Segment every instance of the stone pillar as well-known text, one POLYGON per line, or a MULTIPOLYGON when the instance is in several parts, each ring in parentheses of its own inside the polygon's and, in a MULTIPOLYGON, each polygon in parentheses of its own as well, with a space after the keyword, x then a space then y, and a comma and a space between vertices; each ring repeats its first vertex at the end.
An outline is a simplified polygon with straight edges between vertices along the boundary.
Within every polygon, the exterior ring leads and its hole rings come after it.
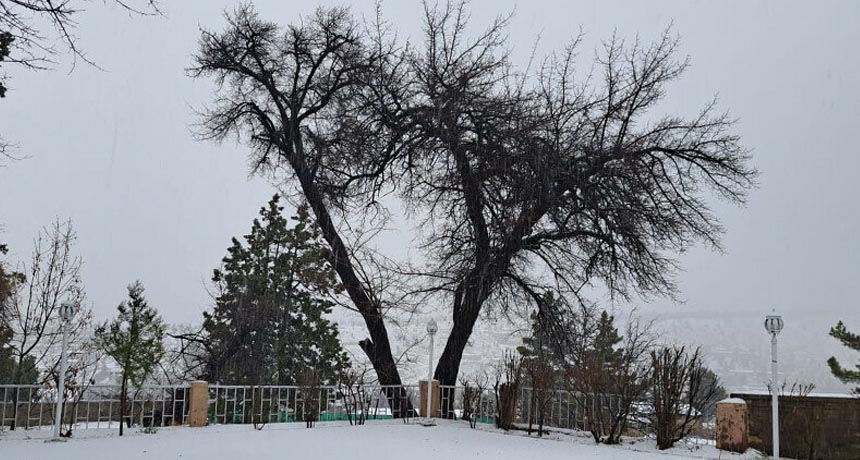
POLYGON ((728 398, 717 403, 716 410, 717 417, 716 424, 716 445, 718 449, 734 452, 742 453, 746 451, 749 445, 748 430, 749 422, 746 402, 742 399, 736 398, 728 398))
POLYGON ((209 400, 208 382, 204 381, 193 381, 190 386, 189 399, 189 405, 188 422, 191 427, 202 427, 207 425, 208 406, 209 400))
MULTIPOLYGON (((432 380, 431 416, 437 418, 441 418, 441 397, 440 382, 437 380, 432 380)), ((427 406, 427 380, 420 380, 419 385, 420 401, 419 412, 423 415, 425 414, 427 406)))

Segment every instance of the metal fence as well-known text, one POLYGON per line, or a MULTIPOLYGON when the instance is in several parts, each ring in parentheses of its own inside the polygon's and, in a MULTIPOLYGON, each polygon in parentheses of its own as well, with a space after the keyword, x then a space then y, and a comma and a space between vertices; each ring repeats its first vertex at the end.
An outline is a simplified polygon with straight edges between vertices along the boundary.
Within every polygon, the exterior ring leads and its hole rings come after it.
MULTIPOLYGON (((150 426, 184 425, 188 411, 188 385, 158 386, 153 385, 135 389, 130 389, 124 418, 127 425, 150 426)), ((54 418, 56 399, 56 388, 37 385, 0 385, 0 427, 8 429, 33 429, 49 427, 54 423, 54 418)), ((99 428, 116 426, 120 421, 120 385, 92 385, 86 387, 69 389, 64 397, 63 423, 78 428, 99 428)))
POLYGON ((216 384, 209 386, 209 396, 208 419, 210 424, 263 423, 314 421, 347 421, 351 423, 362 423, 366 420, 381 419, 409 419, 417 415, 418 386, 324 386, 312 387, 290 386, 241 386, 216 384))
MULTIPOLYGON (((595 414, 611 414, 618 410, 619 398, 614 395, 585 395, 562 389, 537 390, 524 386, 519 391, 513 417, 516 423, 527 424, 531 422, 536 426, 542 423, 543 427, 582 430, 589 430, 595 419, 595 414)), ((440 417, 451 419, 474 418, 477 423, 494 423, 497 416, 496 395, 493 389, 467 389, 461 386, 441 386, 441 412, 440 417), (467 399, 475 398, 470 409, 466 408, 467 399), (466 396, 467 391, 478 392, 470 398, 466 396)))
MULTIPOLYGON (((313 421, 348 421, 356 424, 364 420, 401 418, 406 419, 425 415, 426 408, 420 406, 421 397, 418 386, 362 386, 358 387, 328 386, 305 388, 298 386, 256 386, 210 385, 208 419, 210 424, 267 423, 313 421)), ((528 424, 531 420, 535 426, 541 422, 546 427, 581 430, 588 430, 595 419, 594 414, 610 414, 618 410, 619 398, 611 395, 583 395, 564 390, 535 391, 531 388, 520 388, 514 418, 517 423, 528 424)), ((497 415, 495 391, 491 389, 480 389, 457 386, 440 386, 440 411, 432 416, 450 419, 472 419, 477 423, 494 424, 497 415)))
MULTIPOLYGON (((377 419, 409 419, 425 415, 426 409, 420 406, 421 397, 418 386, 341 385, 308 387, 294 386, 247 386, 212 384, 209 388, 207 416, 209 424, 232 424, 341 421, 358 424, 377 419)), ((595 410, 611 413, 618 402, 617 397, 576 394, 566 390, 536 391, 530 388, 520 388, 513 418, 518 423, 538 425, 541 418, 545 427, 588 430, 595 410)), ((189 387, 185 385, 147 386, 130 391, 124 422, 131 426, 165 426, 185 424, 189 409, 189 387)), ((0 385, 0 427, 30 429, 48 427, 53 424, 56 390, 50 387, 35 385, 0 385)), ((92 428, 113 427, 120 422, 120 385, 93 385, 85 388, 71 388, 65 397, 64 424, 74 424, 76 428, 92 428)), ((497 414, 495 392, 491 389, 470 389, 460 386, 441 386, 438 394, 441 399, 441 411, 432 416, 450 419, 470 419, 476 423, 494 424, 497 414)))

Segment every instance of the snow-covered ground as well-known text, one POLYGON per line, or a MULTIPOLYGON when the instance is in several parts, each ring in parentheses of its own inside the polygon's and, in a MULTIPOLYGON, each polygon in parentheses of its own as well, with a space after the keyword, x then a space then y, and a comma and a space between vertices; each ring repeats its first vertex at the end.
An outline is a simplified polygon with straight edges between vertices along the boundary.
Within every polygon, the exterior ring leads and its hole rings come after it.
POLYGON ((650 441, 638 441, 619 446, 594 445, 584 433, 554 434, 548 439, 540 439, 513 432, 507 434, 488 427, 472 430, 464 423, 442 421, 438 426, 429 427, 387 420, 353 428, 333 423, 319 424, 315 429, 305 429, 303 423, 270 425, 260 432, 247 425, 213 426, 205 428, 176 427, 159 429, 156 434, 145 434, 134 428, 120 439, 114 430, 97 429, 80 430, 66 443, 43 442, 50 436, 50 430, 5 432, 0 437, 0 457, 4 460, 95 460, 99 459, 134 460, 154 459, 211 460, 355 459, 386 460, 437 460, 455 458, 498 460, 605 460, 714 459, 749 460, 759 457, 754 451, 743 455, 721 453, 711 446, 693 448, 680 446, 668 451, 657 452, 650 441))

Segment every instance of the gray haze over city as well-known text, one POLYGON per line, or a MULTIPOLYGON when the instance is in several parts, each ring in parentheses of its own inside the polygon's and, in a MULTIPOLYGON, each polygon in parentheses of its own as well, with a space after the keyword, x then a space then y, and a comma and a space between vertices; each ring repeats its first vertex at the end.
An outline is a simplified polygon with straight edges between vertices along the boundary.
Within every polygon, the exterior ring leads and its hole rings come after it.
MULTIPOLYGON (((860 328, 858 293, 860 286, 860 206, 858 201, 860 160, 852 143, 860 122, 860 2, 714 2, 500 1, 472 1, 473 25, 484 25, 495 16, 515 11, 510 30, 515 56, 524 66, 534 48, 538 57, 561 48, 582 29, 585 34, 580 63, 590 65, 593 49, 614 33, 628 39, 655 40, 670 24, 693 63, 683 78, 671 86, 663 110, 691 116, 717 93, 720 107, 738 118, 737 130, 761 174, 745 208, 714 200, 713 207, 725 226, 723 253, 699 246, 679 256, 678 299, 654 298, 624 302, 594 298, 623 319, 634 306, 645 318, 654 318, 667 340, 703 345, 711 365, 731 387, 762 387, 767 378, 769 339, 762 325, 764 315, 775 309, 785 317, 781 354, 786 381, 814 382, 822 392, 847 389, 830 376, 824 360, 831 355, 854 361, 827 332, 840 318, 853 330, 860 328)), ((218 30, 223 26, 222 10, 236 6, 236 1, 197 0, 165 3, 165 17, 132 17, 115 6, 97 3, 79 18, 79 44, 104 71, 66 58, 48 72, 31 72, 19 67, 7 68, 10 89, 0 105, 0 133, 19 146, 15 154, 28 157, 0 169, 0 240, 10 245, 9 262, 25 260, 39 229, 57 218, 74 221, 88 299, 98 320, 112 315, 128 284, 139 278, 146 286, 148 299, 171 324, 197 323, 212 301, 207 292, 208 281, 233 237, 247 233, 251 220, 276 189, 264 178, 249 176, 246 147, 230 142, 221 145, 194 140, 195 109, 212 99, 212 83, 185 76, 202 27, 218 30)), ((481 361, 496 345, 517 345, 519 325, 479 323, 466 357, 467 364, 481 361)), ((383 14, 404 38, 421 34, 421 6, 417 0, 384 1, 383 14)), ((256 1, 260 16, 286 25, 327 2, 256 1)), ((394 258, 405 258, 411 245, 410 222, 395 214, 391 229, 378 236, 377 247, 394 258)), ((336 315, 349 342, 363 337, 360 317, 340 310, 336 315)), ((402 348, 424 331, 418 319, 395 337, 402 348)), ((375 9, 373 1, 353 1, 353 12, 370 17, 375 9)))

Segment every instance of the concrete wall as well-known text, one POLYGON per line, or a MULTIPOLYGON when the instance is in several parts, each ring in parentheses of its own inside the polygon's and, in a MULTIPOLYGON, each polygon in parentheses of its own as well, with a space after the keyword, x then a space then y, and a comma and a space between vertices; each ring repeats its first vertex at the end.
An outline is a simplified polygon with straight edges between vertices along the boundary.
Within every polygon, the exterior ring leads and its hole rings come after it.
MULTIPOLYGON (((780 396, 779 401, 780 431, 780 456, 802 460, 860 460, 860 398, 816 396, 780 396)), ((771 395, 732 393, 731 397, 743 399, 747 403, 749 426, 749 447, 772 454, 771 395)))

